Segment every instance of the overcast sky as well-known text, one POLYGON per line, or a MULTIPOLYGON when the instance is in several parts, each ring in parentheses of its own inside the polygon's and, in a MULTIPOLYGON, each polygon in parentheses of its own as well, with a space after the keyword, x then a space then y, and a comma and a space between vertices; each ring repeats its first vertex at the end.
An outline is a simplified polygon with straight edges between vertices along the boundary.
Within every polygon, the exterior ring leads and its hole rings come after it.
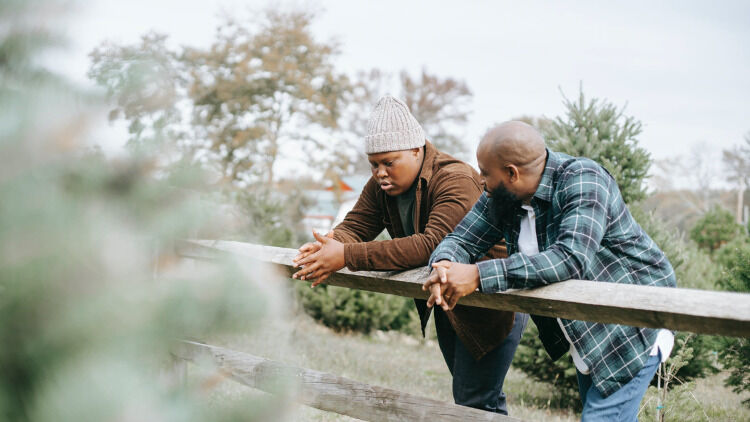
MULTIPOLYGON (((492 124, 521 115, 556 116, 563 112, 560 89, 569 97, 576 97, 581 81, 586 95, 606 98, 618 105, 627 104, 626 113, 637 117, 645 124, 640 143, 658 159, 689 150, 691 146, 703 141, 716 151, 738 143, 750 129, 750 1, 623 1, 619 2, 581 1, 564 5, 560 2, 463 1, 347 0, 284 3, 323 11, 314 28, 321 38, 337 37, 341 44, 340 69, 347 72, 376 67, 394 73, 405 68, 416 74, 424 67, 431 73, 465 80, 475 95, 466 140, 473 150, 483 132, 492 124)), ((221 12, 235 14, 270 4, 264 1, 210 0, 99 0, 81 3, 68 29, 71 48, 60 62, 61 71, 84 84, 89 61, 87 53, 105 39, 130 43, 151 29, 168 34, 175 45, 209 45, 221 12)), ((112 141, 125 138, 110 134, 112 141)))

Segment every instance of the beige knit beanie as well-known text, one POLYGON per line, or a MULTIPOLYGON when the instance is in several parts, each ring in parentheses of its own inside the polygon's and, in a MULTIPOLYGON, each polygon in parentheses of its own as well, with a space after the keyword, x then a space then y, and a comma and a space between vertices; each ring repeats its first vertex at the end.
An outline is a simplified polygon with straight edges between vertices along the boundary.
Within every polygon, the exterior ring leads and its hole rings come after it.
POLYGON ((365 153, 370 154, 403 150, 425 146, 425 135, 423 129, 402 101, 386 94, 377 103, 369 118, 365 140, 365 153))

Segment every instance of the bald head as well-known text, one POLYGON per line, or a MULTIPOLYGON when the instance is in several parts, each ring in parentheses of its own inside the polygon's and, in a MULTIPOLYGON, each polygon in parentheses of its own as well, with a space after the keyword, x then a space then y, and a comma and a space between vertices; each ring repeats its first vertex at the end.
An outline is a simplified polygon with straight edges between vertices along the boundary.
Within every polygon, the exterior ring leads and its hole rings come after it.
POLYGON ((544 170, 547 155, 544 141, 540 133, 530 125, 519 121, 510 121, 501 124, 489 130, 482 139, 477 150, 477 160, 486 190, 493 198, 497 197, 502 198, 499 202, 509 202, 513 206, 509 198, 513 198, 526 202, 530 201, 538 187, 544 170))
POLYGON ((520 121, 508 121, 492 128, 483 136, 476 154, 489 158, 499 159, 504 164, 512 164, 519 167, 533 166, 546 157, 545 143, 540 133, 532 126, 520 121))

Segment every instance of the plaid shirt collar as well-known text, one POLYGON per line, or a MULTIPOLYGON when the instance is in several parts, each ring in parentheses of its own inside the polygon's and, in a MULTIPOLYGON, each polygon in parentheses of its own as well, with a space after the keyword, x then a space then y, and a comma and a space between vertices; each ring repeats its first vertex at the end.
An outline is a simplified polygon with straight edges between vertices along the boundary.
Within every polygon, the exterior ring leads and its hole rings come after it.
POLYGON ((546 202, 551 202, 553 193, 553 184, 557 170, 560 168, 561 164, 566 161, 560 154, 550 150, 551 149, 546 148, 547 155, 545 168, 543 172, 541 180, 533 197, 538 200, 542 200, 546 202))

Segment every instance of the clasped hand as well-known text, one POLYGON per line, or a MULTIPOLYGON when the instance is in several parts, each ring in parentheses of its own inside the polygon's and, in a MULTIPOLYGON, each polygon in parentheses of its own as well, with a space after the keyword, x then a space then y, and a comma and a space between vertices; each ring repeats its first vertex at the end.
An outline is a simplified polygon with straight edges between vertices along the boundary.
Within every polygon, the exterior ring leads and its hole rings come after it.
POLYGON ((293 260, 295 265, 302 268, 291 276, 295 279, 308 280, 314 280, 310 287, 315 287, 321 283, 333 273, 343 268, 345 264, 344 253, 344 244, 333 239, 333 232, 329 232, 326 236, 322 236, 313 230, 313 235, 317 241, 305 244, 299 248, 299 253, 293 260))
POLYGON ((436 304, 446 311, 453 309, 460 298, 476 291, 479 286, 479 276, 478 267, 473 264, 465 264, 446 261, 442 261, 432 264, 433 269, 427 281, 423 284, 422 289, 431 293, 426 306, 431 307, 436 304))

